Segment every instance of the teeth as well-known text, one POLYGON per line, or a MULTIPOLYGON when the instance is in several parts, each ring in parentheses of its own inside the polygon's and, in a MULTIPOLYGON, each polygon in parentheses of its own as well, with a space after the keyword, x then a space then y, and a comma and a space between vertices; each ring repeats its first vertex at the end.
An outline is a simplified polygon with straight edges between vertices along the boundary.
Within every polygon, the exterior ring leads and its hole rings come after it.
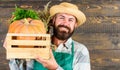
POLYGON ((61 28, 66 29, 65 27, 61 27, 61 28))
POLYGON ((68 32, 68 29, 63 27, 62 28, 61 26, 60 31, 64 31, 68 32))

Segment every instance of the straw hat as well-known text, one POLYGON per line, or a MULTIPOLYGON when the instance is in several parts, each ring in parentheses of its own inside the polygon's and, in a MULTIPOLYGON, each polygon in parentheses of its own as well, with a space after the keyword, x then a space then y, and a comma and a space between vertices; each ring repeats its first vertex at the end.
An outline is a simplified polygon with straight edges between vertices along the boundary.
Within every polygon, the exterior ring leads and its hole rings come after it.
POLYGON ((50 15, 51 17, 58 13, 65 13, 70 14, 76 17, 78 22, 78 26, 82 24, 86 21, 86 17, 83 12, 79 10, 77 6, 73 4, 65 2, 61 3, 59 5, 55 5, 50 8, 50 15))

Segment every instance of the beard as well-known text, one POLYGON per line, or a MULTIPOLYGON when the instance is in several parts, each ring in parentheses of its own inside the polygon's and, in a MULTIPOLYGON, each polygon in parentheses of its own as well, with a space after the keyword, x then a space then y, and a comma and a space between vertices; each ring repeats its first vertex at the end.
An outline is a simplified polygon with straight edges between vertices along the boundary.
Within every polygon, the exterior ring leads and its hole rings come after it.
POLYGON ((74 29, 72 32, 71 29, 69 27, 62 25, 58 25, 57 28, 54 24, 53 28, 53 32, 54 36, 60 40, 66 40, 72 36, 74 32, 74 29), (68 31, 62 30, 60 30, 60 28, 64 28, 68 31))

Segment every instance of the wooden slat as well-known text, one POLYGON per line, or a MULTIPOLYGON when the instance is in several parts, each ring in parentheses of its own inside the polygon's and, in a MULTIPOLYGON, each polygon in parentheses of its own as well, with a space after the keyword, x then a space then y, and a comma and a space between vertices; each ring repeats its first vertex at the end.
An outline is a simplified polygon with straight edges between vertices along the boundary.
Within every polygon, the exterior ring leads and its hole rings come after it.
MULTIPOLYGON (((119 17, 120 16, 119 11, 120 13, 120 4, 119 6, 120 2, 120 1, 116 0, 109 0, 111 1, 106 0, 108 1, 104 0, 96 1, 92 0, 94 1, 84 0, 86 1, 78 0, 80 1, 76 0, 75 1, 71 0, 70 1, 68 0, 65 1, 74 3, 79 6, 80 9, 88 16, 93 16, 91 17, 100 16, 118 16, 119 17)), ((48 2, 49 2, 49 0, 47 1, 31 1, 33 0, 29 1, 25 0, 27 1, 1 1, 0 7, 3 8, 14 8, 16 3, 17 7, 18 6, 24 5, 31 6, 35 9, 38 8, 36 9, 43 8, 44 5, 48 2)), ((60 0, 56 1, 51 1, 53 2, 49 5, 57 4, 63 1, 58 1, 60 0)), ((6 13, 10 13, 12 12, 8 12, 6 13)), ((3 17, 5 17, 4 15, 3 17)))
POLYGON ((10 36, 6 36, 5 40, 6 39, 5 41, 7 48, 11 48, 12 44, 11 46, 10 42, 12 39, 12 37, 10 36))
POLYGON ((50 41, 46 41, 34 40, 13 40, 8 42, 10 43, 8 44, 15 45, 27 45, 25 46, 29 45, 34 46, 32 45, 36 46, 40 46, 38 45, 42 46, 46 46, 50 45, 50 41))
POLYGON ((11 49, 7 49, 7 59, 19 58, 22 59, 34 59, 38 56, 43 58, 44 59, 49 59, 50 55, 49 50, 51 49, 49 48, 9 48, 11 49))
POLYGON ((96 50, 88 50, 90 51, 91 59, 120 59, 120 57, 118 53, 120 53, 120 50, 115 49, 117 50, 110 49, 112 50, 110 50, 106 49, 108 50, 104 49, 106 50, 101 49, 103 50, 98 50, 94 49, 96 50))
POLYGON ((50 52, 49 54, 51 43, 50 45, 51 41, 50 38, 50 34, 18 34, 8 33, 6 37, 6 41, 7 47, 6 46, 7 52, 7 59, 19 58, 22 59, 35 59, 37 55, 38 56, 39 56, 45 59, 49 59, 50 55, 50 52), (26 36, 31 37, 29 36, 34 37, 32 36, 36 37, 36 36, 47 38, 44 40, 15 40, 11 38, 14 36, 18 37, 16 36, 21 36, 28 37, 26 36), (44 46, 46 47, 38 48, 29 47, 31 48, 25 48, 25 47, 26 46, 44 46), (20 46, 24 46, 24 47, 20 47, 19 48, 17 47, 11 47, 14 45, 20 46))
POLYGON ((24 34, 18 33, 20 34, 16 33, 8 33, 7 36, 39 36, 46 37, 50 37, 50 34, 24 34))
POLYGON ((113 50, 111 49, 115 50, 114 49, 120 50, 120 41, 119 36, 120 38, 120 33, 76 33, 73 35, 73 39, 74 39, 79 42, 85 45, 86 45, 86 47, 90 50, 99 50, 99 49, 101 50, 104 49, 102 50, 106 49, 110 50, 108 49, 113 50))
POLYGON ((91 61, 94 66, 98 66, 102 67, 103 66, 110 66, 119 65, 120 63, 120 59, 110 58, 112 59, 108 58, 105 59, 99 58, 95 59, 91 59, 91 61))
POLYGON ((109 22, 104 22, 99 24, 98 25, 96 21, 96 23, 92 23, 90 22, 89 24, 87 23, 82 26, 77 29, 79 29, 78 32, 87 33, 120 33, 120 24, 118 23, 113 24, 115 23, 112 24, 112 20, 109 24, 109 22))
POLYGON ((8 33, 6 39, 7 37, 7 44, 10 45, 25 45, 28 46, 26 45, 37 46, 50 46, 50 34, 18 34, 8 33), (25 37, 30 36, 34 36, 37 37, 35 36, 44 37, 47 39, 45 40, 12 40, 12 36, 27 36, 25 37))

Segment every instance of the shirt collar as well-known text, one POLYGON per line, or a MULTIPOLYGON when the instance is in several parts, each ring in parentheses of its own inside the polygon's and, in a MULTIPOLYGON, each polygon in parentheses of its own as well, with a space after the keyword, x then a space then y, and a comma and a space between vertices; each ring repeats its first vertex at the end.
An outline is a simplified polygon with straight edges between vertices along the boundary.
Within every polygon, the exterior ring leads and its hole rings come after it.
POLYGON ((72 38, 70 38, 64 43, 59 44, 59 45, 56 50, 56 52, 66 52, 71 53, 72 42, 72 38))
POLYGON ((72 43, 72 38, 70 38, 64 43, 67 48, 69 48, 69 47, 72 43))

